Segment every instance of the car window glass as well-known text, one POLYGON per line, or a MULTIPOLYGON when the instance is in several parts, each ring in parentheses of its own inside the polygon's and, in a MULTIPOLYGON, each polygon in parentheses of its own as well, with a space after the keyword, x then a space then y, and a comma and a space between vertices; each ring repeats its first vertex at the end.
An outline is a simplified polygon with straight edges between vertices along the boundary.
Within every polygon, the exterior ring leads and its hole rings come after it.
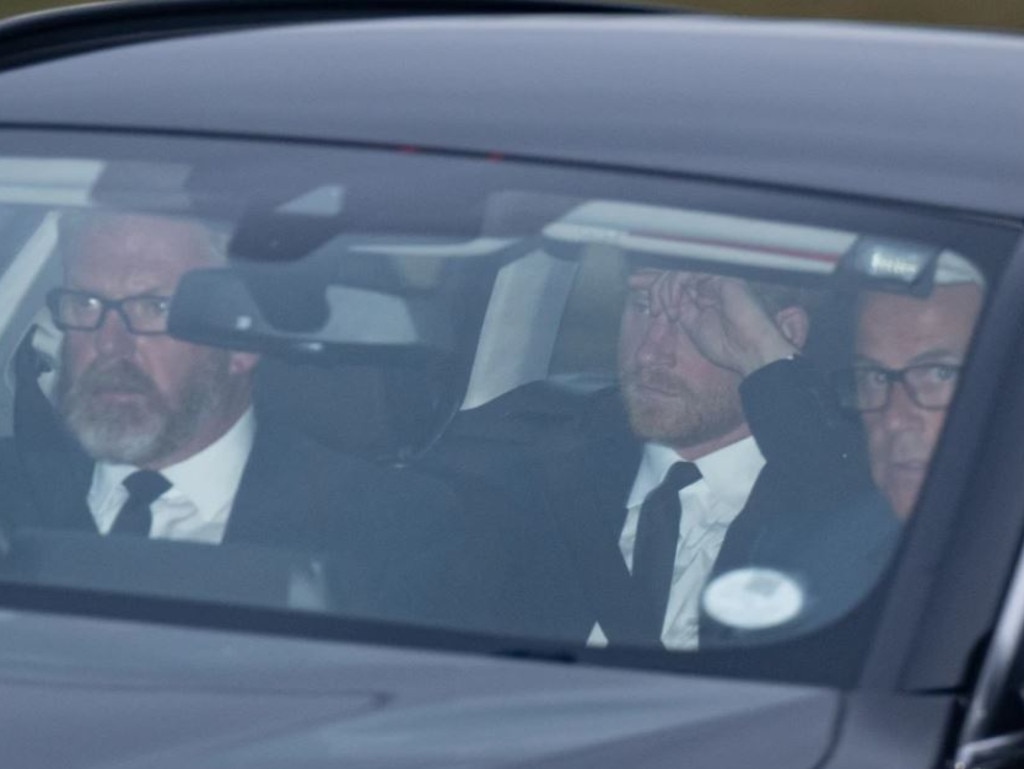
POLYGON ((917 504, 959 382, 970 372, 970 340, 1016 234, 995 224, 873 204, 650 175, 422 152, 11 132, 0 136, 0 296, 10 297, 0 336, 10 388, 0 395, 4 424, 5 530, 13 545, 0 574, 8 582, 317 614, 587 649, 636 648, 652 658, 693 658, 809 638, 820 645, 867 642, 871 612, 917 504), (138 531, 126 530, 129 509, 142 512, 138 531))

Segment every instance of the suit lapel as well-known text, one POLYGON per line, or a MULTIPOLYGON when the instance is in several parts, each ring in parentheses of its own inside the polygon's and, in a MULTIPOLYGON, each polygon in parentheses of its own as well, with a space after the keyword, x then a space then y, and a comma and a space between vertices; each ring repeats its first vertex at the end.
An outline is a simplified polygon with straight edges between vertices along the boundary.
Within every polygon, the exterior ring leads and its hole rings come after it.
POLYGON ((303 485, 302 481, 309 478, 310 460, 307 448, 290 432, 260 421, 253 446, 234 500, 223 542, 267 545, 305 549, 324 545, 309 524, 319 506, 314 503, 317 490, 303 485))
POLYGON ((27 477, 34 510, 33 519, 29 525, 94 533, 98 532, 95 521, 88 507, 87 499, 93 476, 94 463, 75 445, 71 445, 70 440, 66 446, 22 449, 18 452, 27 477))
POLYGON ((639 465, 642 449, 629 430, 624 413, 615 394, 615 401, 602 403, 595 412, 585 438, 570 452, 551 461, 545 469, 550 476, 546 486, 550 491, 550 506, 575 562, 575 567, 598 623, 611 643, 650 643, 651 639, 639 634, 644 626, 640 605, 635 599, 630 574, 619 547, 619 540, 625 520, 627 497, 639 465))

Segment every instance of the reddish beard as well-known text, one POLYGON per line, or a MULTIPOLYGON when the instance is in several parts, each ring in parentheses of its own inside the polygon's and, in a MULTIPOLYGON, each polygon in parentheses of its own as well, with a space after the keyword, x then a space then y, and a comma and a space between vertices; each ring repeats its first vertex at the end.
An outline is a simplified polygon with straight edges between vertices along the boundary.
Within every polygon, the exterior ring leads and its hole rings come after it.
POLYGON ((745 422, 738 392, 733 388, 719 386, 698 391, 688 382, 664 369, 636 367, 621 374, 621 387, 633 431, 640 438, 681 449, 705 443, 727 435, 745 422))

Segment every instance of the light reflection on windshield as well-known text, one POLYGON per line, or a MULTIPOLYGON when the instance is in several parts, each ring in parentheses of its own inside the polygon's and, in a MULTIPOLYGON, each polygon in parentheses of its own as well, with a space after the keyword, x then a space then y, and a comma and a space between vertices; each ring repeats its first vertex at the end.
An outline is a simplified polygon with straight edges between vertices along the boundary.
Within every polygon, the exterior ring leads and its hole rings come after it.
POLYGON ((483 173, 471 160, 296 149, 251 154, 231 145, 182 144, 180 159, 144 157, 128 160, 86 156, 0 157, 0 238, 7 254, 0 350, 8 360, 7 425, 0 465, 11 554, 1 569, 6 580, 338 615, 590 647, 682 651, 747 648, 839 629, 881 580, 922 486, 967 357, 987 281, 968 246, 988 255, 1003 234, 832 202, 793 207, 793 215, 756 213, 757 194, 738 190, 733 209, 698 206, 701 185, 494 163, 483 173), (439 165, 456 184, 434 199, 417 186, 439 165), (251 187, 271 169, 286 169, 278 187, 251 187), (885 251, 889 271, 862 256, 885 251))

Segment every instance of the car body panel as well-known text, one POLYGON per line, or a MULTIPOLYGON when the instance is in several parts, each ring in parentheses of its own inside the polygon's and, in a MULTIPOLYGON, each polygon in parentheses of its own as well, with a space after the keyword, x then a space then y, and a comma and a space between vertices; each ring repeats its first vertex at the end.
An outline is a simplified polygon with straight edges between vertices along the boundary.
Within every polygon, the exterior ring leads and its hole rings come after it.
MULTIPOLYGON (((434 149, 452 153, 631 169, 672 178, 731 180, 767 191, 800 189, 945 210, 954 218, 994 218, 1013 227, 1024 214, 1023 104, 1015 96, 1024 85, 1024 42, 1013 37, 834 24, 568 14, 560 17, 398 18, 298 24, 132 42, 0 71, 0 125, 6 128, 247 137, 275 140, 434 149)), ((479 767, 707 766, 722 767, 934 767, 949 751, 961 696, 969 690, 982 632, 991 622, 1022 525, 1016 508, 1024 478, 1007 470, 1013 418, 987 432, 993 402, 1016 418, 1024 394, 998 385, 1019 336, 1019 254, 985 321, 975 359, 992 369, 966 386, 950 427, 970 440, 944 442, 937 463, 957 470, 929 485, 928 512, 905 553, 861 689, 852 691, 703 678, 683 672, 654 673, 489 656, 264 635, 242 622, 231 632, 16 610, 0 615, 0 755, 9 766, 182 767, 479 767), (987 461, 1004 485, 966 477, 987 461), (965 491, 983 523, 975 529, 955 493, 965 491), (964 574, 985 588, 980 600, 963 588, 964 574), (987 433, 999 441, 982 453, 978 446, 987 433)), ((468 405, 480 405, 543 367, 526 355, 499 378, 483 359, 468 405)), ((562 285, 547 311, 556 316, 569 286, 562 285)), ((497 361, 508 350, 492 340, 489 354, 497 361)), ((492 325, 502 326, 501 306, 492 306, 492 325)))
POLYGON ((5 639, 0 654, 0 754, 9 766, 172 767, 392 767, 581 766, 617 751, 635 767, 673 766, 683 748, 688 759, 721 766, 812 767, 828 749, 840 695, 820 689, 695 679, 480 657, 200 630, 177 629, 158 625, 6 612, 0 616, 5 639), (794 721, 802 726, 790 739, 774 740, 770 737, 794 721))
POLYGON ((847 24, 760 22, 715 19, 613 16, 606 19, 404 19, 352 22, 209 34, 102 50, 10 71, 0 81, 5 124, 43 124, 268 135, 316 140, 422 145, 464 151, 513 154, 790 185, 1017 217, 1024 213, 1024 164, 1018 149, 1024 106, 1011 96, 1024 86, 1024 43, 1009 36, 886 29, 847 24), (984 141, 964 142, 963 136, 984 136, 984 141))

